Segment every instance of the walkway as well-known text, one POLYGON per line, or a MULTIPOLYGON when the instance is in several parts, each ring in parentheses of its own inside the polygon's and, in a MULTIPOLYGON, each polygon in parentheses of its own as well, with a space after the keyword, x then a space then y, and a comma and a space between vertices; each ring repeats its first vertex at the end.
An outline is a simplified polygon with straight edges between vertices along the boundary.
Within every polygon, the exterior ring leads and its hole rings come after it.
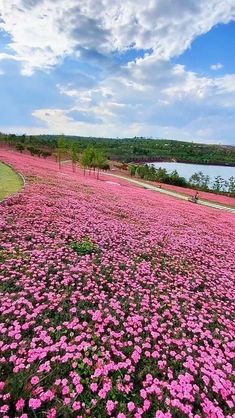
MULTIPOLYGON (((146 183, 134 179, 119 175, 105 172, 102 172, 102 175, 105 175, 121 179, 130 182, 146 189, 147 189, 172 196, 182 200, 188 201, 188 196, 172 191, 168 190, 146 183)), ((235 213, 235 208, 229 207, 219 204, 212 202, 206 201, 208 200, 199 199, 197 204, 198 204, 221 210, 223 210, 228 212, 235 213)))

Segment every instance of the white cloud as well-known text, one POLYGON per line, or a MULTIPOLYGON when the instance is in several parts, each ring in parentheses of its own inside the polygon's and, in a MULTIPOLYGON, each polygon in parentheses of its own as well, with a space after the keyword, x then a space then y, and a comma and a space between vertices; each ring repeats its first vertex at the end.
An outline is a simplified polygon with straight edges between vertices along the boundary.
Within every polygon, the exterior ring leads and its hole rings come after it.
POLYGON ((5 73, 0 67, 0 76, 4 75, 5 73))
POLYGON ((71 98, 73 102, 70 108, 53 110, 39 109, 33 115, 45 123, 50 131, 58 132, 65 131, 70 134, 116 136, 135 135, 173 137, 179 139, 192 139, 223 142, 232 138, 232 130, 229 135, 229 130, 234 126, 235 86, 235 75, 226 75, 220 78, 200 77, 195 73, 187 70, 181 65, 174 65, 165 61, 159 61, 156 56, 148 56, 122 68, 118 75, 110 76, 92 88, 85 90, 81 87, 58 85, 60 93, 71 98), (224 130, 226 137, 222 134, 224 130))
POLYGON ((4 53, 0 53, 0 61, 3 60, 1 61, 6 60, 10 60, 21 61, 21 58, 17 56, 11 55, 13 54, 4 53))
POLYGON ((215 64, 214 64, 210 66, 211 70, 215 71, 219 70, 223 68, 223 64, 219 63, 215 64))
POLYGON ((168 60, 172 57, 180 54, 188 48, 193 40, 199 35, 205 33, 218 23, 226 23, 235 18, 235 0, 197 0, 161 0, 157 1, 127 0, 123 2, 119 0, 79 0, 43 0, 0 0, 0 28, 9 33, 12 39, 9 45, 12 51, 12 55, 22 60, 24 74, 29 75, 37 69, 49 69, 62 61, 64 57, 74 55, 78 56, 82 51, 95 50, 103 54, 107 54, 114 50, 124 51, 132 45, 140 49, 152 49, 154 54, 160 59, 168 60))
MULTIPOLYGON (((218 23, 227 23, 235 19, 235 0, 148 0, 144 2, 140 0, 112 0, 32 0, 0 0, 0 30, 7 32, 10 36, 7 52, 0 53, 0 60, 16 60, 21 62, 23 75, 29 76, 38 70, 50 71, 55 67, 63 63, 64 58, 69 57, 77 60, 78 66, 82 60, 93 65, 99 64, 102 74, 99 78, 94 70, 87 74, 85 69, 79 76, 79 80, 72 74, 71 79, 66 82, 60 80, 57 86, 60 93, 72 101, 68 108, 36 109, 32 113, 34 117, 43 122, 41 132, 64 133, 87 135, 121 136, 146 135, 192 139, 221 140, 232 137, 235 117, 235 75, 231 74, 222 77, 202 76, 192 71, 188 71, 183 65, 173 65, 171 60, 185 51, 196 37, 207 32, 218 23), (117 64, 113 72, 113 52, 124 53, 132 47, 145 50, 144 58, 134 59, 126 65, 117 64)), ((211 66, 211 70, 219 70, 223 64, 218 63, 211 66)))

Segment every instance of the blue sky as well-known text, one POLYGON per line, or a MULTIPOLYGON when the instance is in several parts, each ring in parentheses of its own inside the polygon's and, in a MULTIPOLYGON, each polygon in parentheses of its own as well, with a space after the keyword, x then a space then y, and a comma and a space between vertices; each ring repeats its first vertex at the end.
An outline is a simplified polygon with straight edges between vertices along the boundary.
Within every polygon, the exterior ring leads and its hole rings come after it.
POLYGON ((183 64, 190 70, 203 74, 209 74, 213 75, 210 67, 215 63, 220 63, 224 66, 218 71, 218 75, 229 73, 235 73, 235 51, 233 47, 233 40, 235 40, 235 22, 231 22, 227 24, 218 24, 207 33, 200 36, 194 40, 190 48, 186 50, 186 52, 176 59, 176 62, 183 64))
POLYGON ((149 0, 145 2, 128 0, 124 3, 119 0, 79 0, 79 8, 77 0, 1 0, 0 8, 0 131, 32 134, 45 133, 60 133, 80 135, 125 136, 146 136, 170 138, 211 143, 235 144, 235 53, 233 47, 235 36, 235 0, 196 0, 149 0))

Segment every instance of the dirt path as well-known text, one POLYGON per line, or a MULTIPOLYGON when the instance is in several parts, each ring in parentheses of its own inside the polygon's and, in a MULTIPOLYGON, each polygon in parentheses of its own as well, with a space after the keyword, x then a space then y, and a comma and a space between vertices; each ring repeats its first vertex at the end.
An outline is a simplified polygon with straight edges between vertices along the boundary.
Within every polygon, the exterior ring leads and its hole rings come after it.
MULTIPOLYGON (((118 178, 130 182, 146 189, 152 190, 155 191, 175 197, 182 200, 188 201, 188 197, 184 195, 179 193, 154 186, 150 184, 139 181, 134 179, 119 175, 110 173, 106 173, 102 172, 102 175, 106 175, 112 177, 118 178)), ((210 207, 213 208, 226 211, 228 212, 235 213, 235 208, 224 206, 224 205, 211 202, 201 199, 199 199, 197 204, 210 207)))

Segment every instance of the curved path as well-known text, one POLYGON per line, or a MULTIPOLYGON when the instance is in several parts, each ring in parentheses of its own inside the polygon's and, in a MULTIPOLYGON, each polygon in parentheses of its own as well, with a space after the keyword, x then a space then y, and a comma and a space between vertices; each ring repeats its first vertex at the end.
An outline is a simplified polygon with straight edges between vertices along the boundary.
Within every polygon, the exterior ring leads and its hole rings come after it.
MULTIPOLYGON (((102 172, 102 174, 120 179, 125 180, 143 188, 155 191, 175 197, 182 200, 188 201, 188 196, 172 191, 160 188, 156 186, 136 180, 134 179, 119 175, 110 173, 106 173, 102 172)), ((235 208, 229 207, 219 204, 212 202, 206 201, 208 200, 199 199, 197 204, 198 204, 221 210, 223 210, 228 212, 235 213, 235 208)))

